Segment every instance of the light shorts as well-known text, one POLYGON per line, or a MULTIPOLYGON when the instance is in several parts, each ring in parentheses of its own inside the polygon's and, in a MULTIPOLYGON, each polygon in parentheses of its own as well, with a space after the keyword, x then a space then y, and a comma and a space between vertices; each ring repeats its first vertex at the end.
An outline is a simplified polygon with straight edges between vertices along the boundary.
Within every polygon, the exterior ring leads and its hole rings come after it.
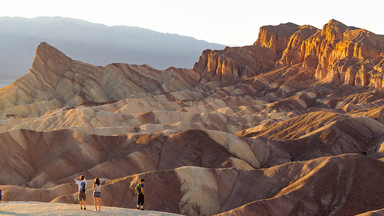
POLYGON ((101 192, 94 192, 93 197, 101 197, 101 192))

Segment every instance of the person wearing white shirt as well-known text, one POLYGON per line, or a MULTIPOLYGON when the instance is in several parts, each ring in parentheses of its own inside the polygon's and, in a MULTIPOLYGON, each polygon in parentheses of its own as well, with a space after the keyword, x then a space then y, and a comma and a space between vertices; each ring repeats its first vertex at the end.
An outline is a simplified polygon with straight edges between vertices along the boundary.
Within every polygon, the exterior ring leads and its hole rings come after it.
POLYGON ((100 198, 101 200, 101 194, 102 186, 100 182, 99 178, 95 178, 93 188, 94 194, 93 192, 94 200, 95 210, 98 211, 101 211, 101 203, 100 198), (99 206, 99 209, 97 210, 97 206, 99 206))
POLYGON ((84 210, 86 210, 86 192, 85 194, 86 188, 86 181, 83 175, 82 175, 78 177, 73 180, 78 184, 79 192, 79 197, 80 209, 83 209, 82 205, 83 207, 84 205, 84 210))

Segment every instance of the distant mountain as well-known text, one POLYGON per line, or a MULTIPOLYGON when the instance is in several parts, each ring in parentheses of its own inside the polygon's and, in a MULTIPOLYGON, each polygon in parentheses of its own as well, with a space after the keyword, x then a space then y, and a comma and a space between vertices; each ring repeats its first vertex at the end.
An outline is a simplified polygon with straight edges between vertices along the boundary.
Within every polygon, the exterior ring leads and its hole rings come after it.
POLYGON ((0 79, 15 79, 28 72, 32 62, 36 47, 43 41, 48 42, 74 58, 89 63, 102 66, 114 62, 137 64, 148 64, 155 68, 162 69, 172 66, 186 68, 191 68, 203 50, 208 49, 223 49, 224 45, 210 43, 189 37, 172 34, 161 33, 137 27, 117 26, 112 27, 69 18, 53 17, 42 17, 30 19, 25 18, 3 17, 0 20, 0 79))

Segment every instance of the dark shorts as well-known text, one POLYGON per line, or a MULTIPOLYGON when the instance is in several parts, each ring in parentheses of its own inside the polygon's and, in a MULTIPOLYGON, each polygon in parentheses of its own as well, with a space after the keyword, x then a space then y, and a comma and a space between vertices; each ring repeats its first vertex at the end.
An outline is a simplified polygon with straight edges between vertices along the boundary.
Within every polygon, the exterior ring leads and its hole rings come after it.
POLYGON ((101 197, 101 192, 94 192, 93 197, 101 197))
POLYGON ((79 191, 79 201, 83 201, 82 200, 86 201, 86 193, 84 192, 79 191))

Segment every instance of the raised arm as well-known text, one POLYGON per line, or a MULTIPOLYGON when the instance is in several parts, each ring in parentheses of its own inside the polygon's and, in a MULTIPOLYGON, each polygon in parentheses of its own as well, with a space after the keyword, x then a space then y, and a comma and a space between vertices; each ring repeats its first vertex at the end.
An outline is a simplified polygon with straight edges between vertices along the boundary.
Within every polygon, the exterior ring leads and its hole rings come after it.
POLYGON ((79 176, 73 180, 76 182, 79 180, 80 180, 81 176, 79 176))

